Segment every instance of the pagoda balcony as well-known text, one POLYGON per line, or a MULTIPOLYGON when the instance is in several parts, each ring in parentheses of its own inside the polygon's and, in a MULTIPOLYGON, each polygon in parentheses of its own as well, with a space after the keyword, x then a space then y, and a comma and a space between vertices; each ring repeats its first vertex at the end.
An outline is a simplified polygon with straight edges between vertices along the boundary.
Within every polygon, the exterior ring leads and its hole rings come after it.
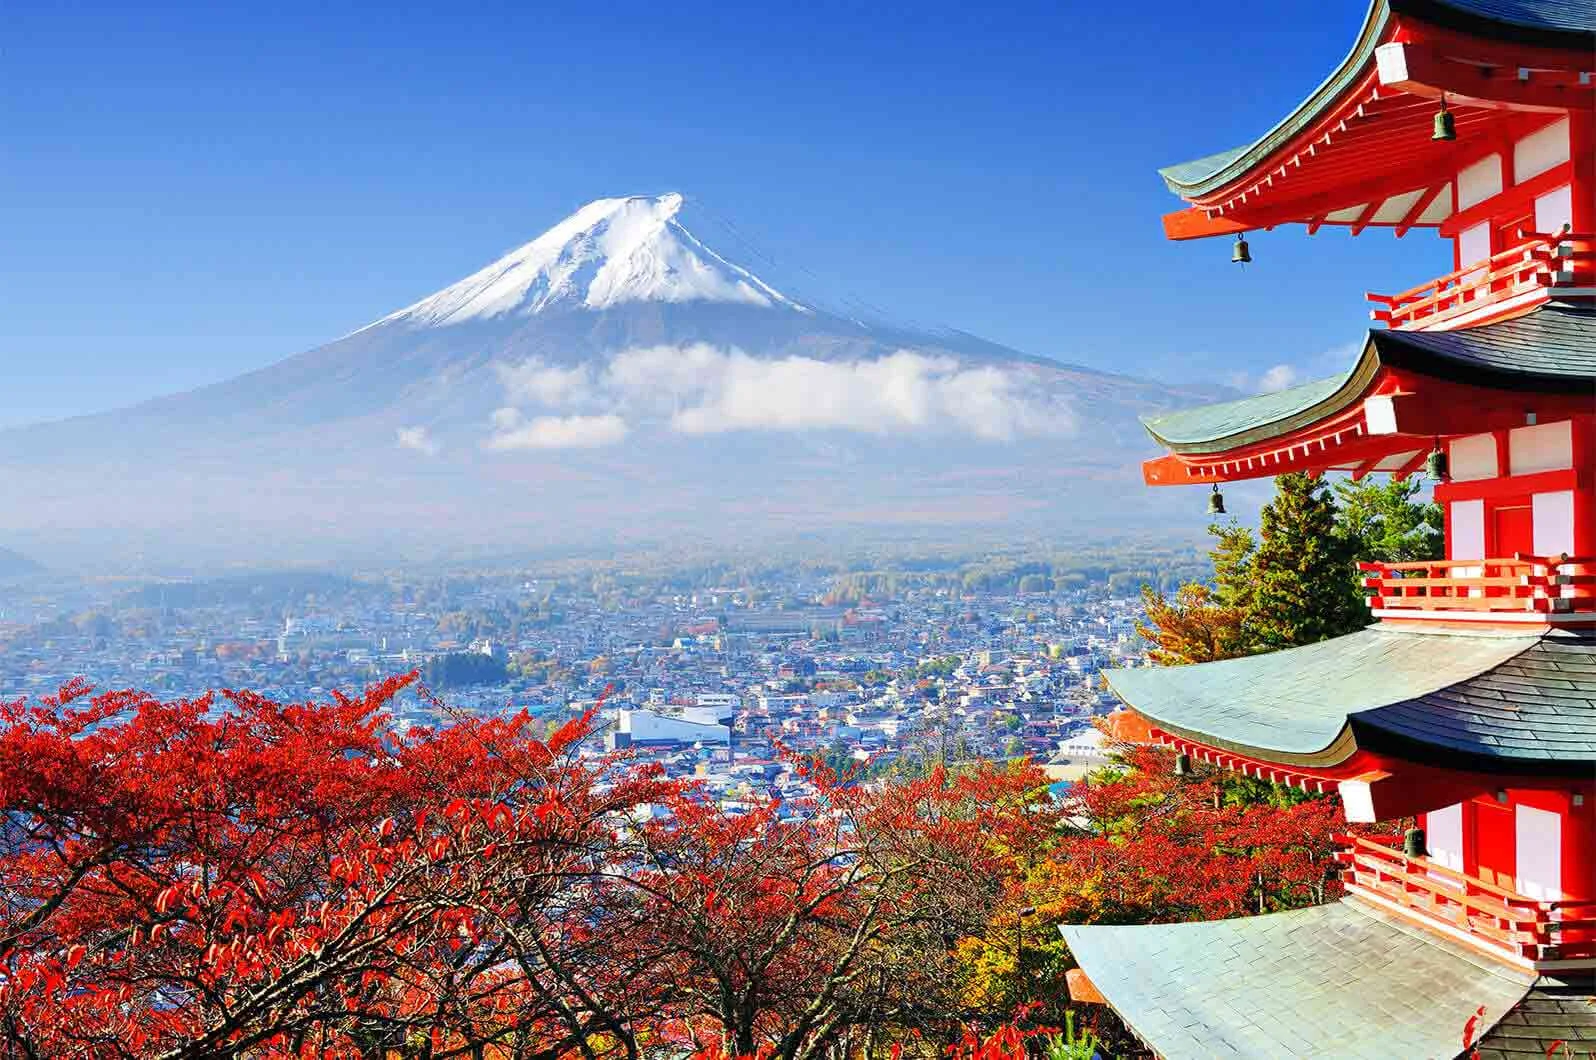
POLYGON ((1441 618, 1499 614, 1559 616, 1596 616, 1596 557, 1541 557, 1519 553, 1508 559, 1455 559, 1398 563, 1358 562, 1362 587, 1370 592, 1369 605, 1377 616, 1441 618))
POLYGON ((1558 296, 1560 292, 1589 294, 1596 254, 1596 236, 1564 230, 1550 235, 1519 230, 1521 243, 1394 296, 1368 292, 1365 299, 1382 307, 1371 311, 1370 318, 1398 330, 1442 329, 1484 322, 1518 309, 1530 307, 1558 296))
POLYGON ((1551 900, 1529 896, 1469 875, 1425 857, 1405 854, 1402 850, 1363 837, 1340 835, 1333 838, 1342 848, 1335 854, 1347 892, 1391 907, 1444 934, 1520 964, 1569 966, 1596 964, 1596 901, 1551 900))

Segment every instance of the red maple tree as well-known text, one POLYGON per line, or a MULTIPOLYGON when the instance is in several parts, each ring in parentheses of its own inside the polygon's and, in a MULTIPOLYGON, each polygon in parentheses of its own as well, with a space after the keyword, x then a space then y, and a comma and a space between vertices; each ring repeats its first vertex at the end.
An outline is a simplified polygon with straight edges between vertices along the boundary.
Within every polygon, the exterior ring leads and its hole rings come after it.
POLYGON ((0 1032, 6 1055, 45 1057, 360 1056, 618 1058, 685 1046, 792 1060, 897 1046, 927 1057, 1020 1017, 1027 1028, 1060 1020, 1058 978, 1069 962, 1051 925, 1064 921, 1133 921, 1233 915, 1323 899, 1335 808, 1324 800, 1274 806, 1207 772, 1177 781, 1161 751, 1126 748, 1127 767, 1054 802, 1040 771, 1027 763, 990 764, 871 784, 789 756, 810 782, 802 800, 751 794, 725 809, 698 787, 587 744, 591 715, 547 736, 532 717, 460 717, 435 729, 395 727, 390 708, 416 681, 411 674, 323 704, 282 704, 245 691, 167 702, 136 692, 93 693, 78 683, 43 701, 0 704, 0 1032), (1021 966, 1016 941, 1034 956, 1021 966))

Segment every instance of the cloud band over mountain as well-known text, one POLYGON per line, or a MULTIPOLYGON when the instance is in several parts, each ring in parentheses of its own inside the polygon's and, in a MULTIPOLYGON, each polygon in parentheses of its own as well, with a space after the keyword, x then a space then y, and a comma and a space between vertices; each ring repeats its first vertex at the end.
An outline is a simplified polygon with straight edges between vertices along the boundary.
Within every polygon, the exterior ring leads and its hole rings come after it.
POLYGON ((553 366, 537 358, 499 368, 508 404, 497 412, 487 447, 494 449, 590 447, 624 441, 634 424, 661 423, 679 434, 704 435, 735 431, 841 430, 871 434, 944 433, 997 442, 1024 437, 1065 436, 1075 429, 1075 412, 1060 399, 1041 396, 1020 371, 992 366, 962 366, 956 359, 901 350, 882 357, 839 362, 799 356, 760 359, 738 349, 695 343, 630 348, 615 355, 602 368, 553 366), (585 414, 549 415, 552 410, 580 410, 585 414))

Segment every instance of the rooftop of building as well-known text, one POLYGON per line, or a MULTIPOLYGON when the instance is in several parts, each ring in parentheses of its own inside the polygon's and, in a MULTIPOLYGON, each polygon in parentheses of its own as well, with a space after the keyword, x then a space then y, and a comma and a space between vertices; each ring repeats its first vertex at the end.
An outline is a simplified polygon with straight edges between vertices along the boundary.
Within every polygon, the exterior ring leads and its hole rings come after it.
POLYGON ((1370 330, 1357 361, 1343 373, 1276 392, 1144 418, 1146 429, 1160 444, 1178 453, 1214 453, 1275 438, 1335 414, 1359 402, 1382 366, 1400 367, 1445 379, 1517 391, 1567 393, 1570 386, 1596 394, 1596 304, 1565 302, 1545 304, 1524 315, 1471 328, 1442 331, 1370 330))
POLYGON ((1091 983, 1139 1039, 1166 1060, 1213 1057, 1449 1057, 1459 1054, 1463 1029, 1480 1005, 1484 1007, 1482 1057, 1499 1060, 1537 1044, 1539 1057, 1556 1037, 1583 1045, 1596 1037, 1596 1008, 1589 1006, 1590 983, 1541 979, 1453 943, 1354 897, 1294 911, 1220 921, 1140 926, 1064 926, 1059 929, 1091 983))
POLYGON ((1420 758, 1444 751, 1449 765, 1494 769, 1575 770, 1587 773, 1596 765, 1596 633, 1567 631, 1511 632, 1389 627, 1383 623, 1339 638, 1269 653, 1196 665, 1112 670, 1104 675, 1113 689, 1133 710, 1170 735, 1260 760, 1309 769, 1337 767, 1362 749, 1420 758))
POLYGON ((1172 192, 1190 199, 1224 188, 1297 137, 1358 84, 1373 62, 1376 47, 1388 40, 1394 19, 1408 17, 1467 34, 1532 46, 1588 50, 1596 43, 1596 4, 1589 0, 1374 0, 1354 45, 1340 65, 1321 84, 1266 133, 1253 142, 1160 169, 1160 173, 1172 192))

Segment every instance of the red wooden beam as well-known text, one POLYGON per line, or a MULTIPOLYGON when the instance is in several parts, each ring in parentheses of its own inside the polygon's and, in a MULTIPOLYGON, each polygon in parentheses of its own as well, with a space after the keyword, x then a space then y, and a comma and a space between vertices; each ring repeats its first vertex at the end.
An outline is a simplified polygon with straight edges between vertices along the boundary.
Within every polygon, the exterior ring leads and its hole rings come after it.
POLYGON ((1392 473, 1393 480, 1399 482, 1405 481, 1409 476, 1425 464, 1429 450, 1422 449, 1392 473))
POLYGON ((1376 68, 1381 86, 1437 100, 1445 93, 1448 102, 1491 109, 1548 112, 1589 109, 1596 104, 1596 94, 1591 87, 1574 84, 1552 73, 1522 81, 1516 76, 1520 64, 1498 65, 1452 59, 1421 44, 1391 42, 1376 48, 1376 68))
POLYGON ((1362 481, 1369 474, 1374 471, 1382 458, 1372 458, 1363 462, 1352 472, 1351 477, 1352 481, 1357 482, 1362 481))
POLYGON ((1405 236, 1442 193, 1447 192, 1450 187, 1450 182, 1443 182, 1422 193, 1397 224, 1395 234, 1398 239, 1405 236))
POLYGON ((1189 208, 1164 215, 1162 219, 1166 238, 1178 241, 1236 234, 1246 231, 1251 227, 1223 217, 1210 217, 1201 209, 1189 208))
MULTIPOLYGON (((1569 161, 1557 165, 1518 184, 1504 184, 1504 191, 1462 211, 1455 212, 1440 224, 1440 233, 1445 237, 1454 239, 1462 230, 1501 215, 1511 216, 1515 211, 1531 209, 1535 199, 1546 193, 1571 183, 1573 179, 1573 162, 1569 161)), ((1512 153, 1510 149, 1501 152, 1506 165, 1511 165, 1512 153)))
POLYGON ((1378 197, 1370 200, 1353 224, 1349 233, 1356 238, 1367 227, 1384 202, 1383 198, 1378 197))

